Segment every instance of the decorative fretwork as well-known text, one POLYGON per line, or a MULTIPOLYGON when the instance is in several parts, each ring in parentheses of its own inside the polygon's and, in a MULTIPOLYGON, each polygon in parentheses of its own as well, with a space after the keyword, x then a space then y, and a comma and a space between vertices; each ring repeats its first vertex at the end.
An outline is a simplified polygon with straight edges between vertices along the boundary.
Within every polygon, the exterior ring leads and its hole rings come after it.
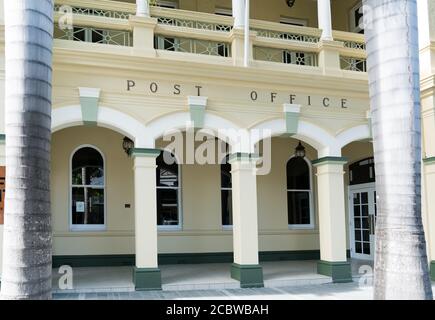
POLYGON ((114 11, 103 9, 88 8, 80 7, 76 7, 67 5, 55 4, 54 8, 55 12, 57 12, 61 14, 66 13, 64 12, 70 8, 71 8, 72 13, 75 14, 87 15, 103 17, 121 19, 128 19, 130 15, 134 13, 130 12, 114 11), (69 8, 64 10, 63 8, 69 8))
POLYGON ((271 48, 260 47, 254 46, 254 58, 255 60, 275 62, 280 63, 300 65, 307 66, 317 66, 317 54, 309 52, 289 51, 291 50, 271 48))
POLYGON ((366 72, 367 70, 367 66, 366 59, 350 57, 341 56, 340 58, 341 62, 341 68, 344 70, 354 71, 361 72, 366 72))
POLYGON ((366 50, 366 48, 365 43, 361 42, 349 41, 344 41, 344 47, 353 49, 362 50, 366 50))
POLYGON ((178 52, 201 54, 214 56, 231 57, 231 47, 229 43, 223 43, 205 40, 192 39, 182 38, 177 38, 159 35, 155 37, 155 48, 157 49, 178 52))
POLYGON ((319 37, 315 36, 283 32, 275 31, 260 29, 253 29, 253 31, 256 31, 258 36, 261 37, 271 38, 276 39, 287 40, 298 41, 302 42, 315 43, 319 42, 319 37))
POLYGON ((160 24, 179 27, 191 28, 203 30, 214 31, 229 32, 233 29, 231 25, 226 25, 213 23, 190 20, 166 17, 157 17, 158 23, 160 24))
POLYGON ((57 39, 86 42, 105 44, 123 46, 132 46, 132 33, 128 31, 116 30, 103 29, 99 29, 91 27, 73 27, 72 29, 68 29, 62 30, 56 26, 54 32, 54 37, 57 39))

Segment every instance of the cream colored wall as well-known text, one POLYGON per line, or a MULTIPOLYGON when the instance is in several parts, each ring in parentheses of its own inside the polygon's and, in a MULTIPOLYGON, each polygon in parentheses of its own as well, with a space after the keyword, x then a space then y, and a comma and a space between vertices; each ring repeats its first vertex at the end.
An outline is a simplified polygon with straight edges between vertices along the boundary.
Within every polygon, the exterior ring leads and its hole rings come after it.
POLYGON ((336 30, 347 31, 351 32, 350 27, 350 10, 356 5, 362 1, 360 0, 333 0, 331 3, 331 7, 333 19, 332 18, 333 29, 336 30))
POLYGON ((103 254, 132 253, 133 243, 134 208, 133 203, 133 163, 122 150, 122 136, 110 130, 99 128, 76 127, 62 130, 53 134, 52 145, 52 167, 51 176, 53 227, 54 239, 53 243, 55 255, 84 254, 103 254), (107 232, 70 232, 69 227, 69 206, 70 190, 69 183, 70 159, 73 151, 78 147, 89 143, 101 150, 105 158, 106 182, 106 196, 107 232), (131 209, 125 209, 124 204, 132 204, 131 209))

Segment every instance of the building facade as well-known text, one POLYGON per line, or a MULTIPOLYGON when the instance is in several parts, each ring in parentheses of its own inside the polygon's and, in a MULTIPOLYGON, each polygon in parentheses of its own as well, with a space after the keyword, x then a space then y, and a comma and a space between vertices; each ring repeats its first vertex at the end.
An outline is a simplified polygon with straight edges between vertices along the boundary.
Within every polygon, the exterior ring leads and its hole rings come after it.
MULTIPOLYGON (((282 260, 319 260, 317 272, 330 276, 337 282, 352 281, 349 258, 373 260, 376 208, 375 176, 371 134, 365 45, 363 33, 361 1, 323 0, 311 1, 251 0, 248 20, 244 0, 113 1, 103 0, 55 0, 51 191, 53 226, 53 265, 90 266, 133 265, 136 289, 160 289, 161 285, 160 264, 175 263, 233 262, 231 276, 240 281, 242 287, 263 286, 261 261, 282 260)), ((435 128, 434 81, 435 0, 423 0, 419 2, 423 136, 423 212, 432 279, 435 275, 435 198, 430 196, 435 189, 435 128)), ((0 45, 4 52, 4 15, 2 11, 0 45)), ((5 167, 4 143, 0 145, 2 175, 5 167)), ((4 83, 4 53, 1 77, 4 83)), ((4 121, 0 121, 0 133, 4 131, 4 121)), ((1 99, 0 106, 4 115, 4 103, 1 99)), ((0 224, 0 244, 3 229, 0 224)))

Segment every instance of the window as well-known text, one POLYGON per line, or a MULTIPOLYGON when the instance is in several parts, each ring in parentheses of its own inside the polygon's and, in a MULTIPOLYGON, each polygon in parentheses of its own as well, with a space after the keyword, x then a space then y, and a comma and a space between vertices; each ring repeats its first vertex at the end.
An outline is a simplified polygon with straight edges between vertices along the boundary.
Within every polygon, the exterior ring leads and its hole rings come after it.
POLYGON ((178 228, 181 226, 180 215, 180 207, 179 203, 180 195, 179 168, 174 156, 170 152, 162 151, 162 152, 156 161, 157 167, 156 171, 157 185, 157 222, 159 227, 166 228, 178 228))
POLYGON ((355 185, 369 183, 375 183, 375 167, 374 158, 372 157, 354 163, 349 166, 349 185, 355 185))
POLYGON ((311 167, 305 158, 297 157, 292 157, 287 164, 287 192, 288 214, 288 223, 290 228, 313 228, 314 224, 311 183, 311 167))
POLYGON ((228 162, 228 155, 224 161, 221 165, 221 200, 222 226, 227 227, 232 226, 233 222, 232 215, 232 183, 231 166, 228 162))
POLYGON ((91 146, 84 146, 74 152, 71 161, 71 229, 82 230, 101 230, 105 228, 105 184, 104 161, 102 154, 95 148, 91 146))
POLYGON ((350 20, 350 31, 352 32, 364 34, 363 23, 363 11, 362 4, 360 1, 358 4, 351 9, 349 14, 350 20))

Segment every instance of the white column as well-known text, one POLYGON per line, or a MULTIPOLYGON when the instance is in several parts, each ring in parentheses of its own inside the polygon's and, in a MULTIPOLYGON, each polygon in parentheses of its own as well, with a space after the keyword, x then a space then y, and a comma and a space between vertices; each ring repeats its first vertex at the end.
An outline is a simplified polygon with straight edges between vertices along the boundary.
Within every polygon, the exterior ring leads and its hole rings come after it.
POLYGON ((318 273, 333 277, 334 282, 347 282, 352 281, 350 264, 347 260, 347 246, 345 208, 344 172, 343 165, 347 162, 343 158, 333 157, 326 157, 312 162, 317 169, 318 198, 320 245, 321 260, 318 265, 318 273))
POLYGON ((137 5, 136 11, 136 15, 142 17, 148 17, 150 16, 150 12, 149 1, 147 0, 136 0, 136 7, 137 5))
POLYGON ((156 173, 156 157, 160 154, 160 150, 148 149, 134 149, 132 155, 134 158, 134 167, 135 221, 135 258, 136 258, 134 278, 135 285, 137 290, 161 289, 161 281, 160 272, 158 268, 157 224, 156 173))
POLYGON ((247 67, 249 66, 250 56, 250 0, 245 0, 245 18, 244 47, 244 66, 247 67))
POLYGON ((256 179, 256 160, 252 158, 249 154, 235 154, 231 156, 229 161, 232 167, 232 187, 233 209, 233 239, 234 261, 231 274, 233 278, 239 280, 242 287, 259 287, 263 286, 263 275, 261 267, 259 265, 258 240, 257 194, 256 179))
POLYGON ((317 0, 318 4, 318 21, 319 29, 323 30, 321 38, 323 40, 333 40, 332 31, 331 5, 330 0, 317 0))
POLYGON ((245 24, 245 17, 244 19, 245 13, 245 0, 232 0, 232 9, 234 20, 234 28, 238 28, 243 29, 245 24))

